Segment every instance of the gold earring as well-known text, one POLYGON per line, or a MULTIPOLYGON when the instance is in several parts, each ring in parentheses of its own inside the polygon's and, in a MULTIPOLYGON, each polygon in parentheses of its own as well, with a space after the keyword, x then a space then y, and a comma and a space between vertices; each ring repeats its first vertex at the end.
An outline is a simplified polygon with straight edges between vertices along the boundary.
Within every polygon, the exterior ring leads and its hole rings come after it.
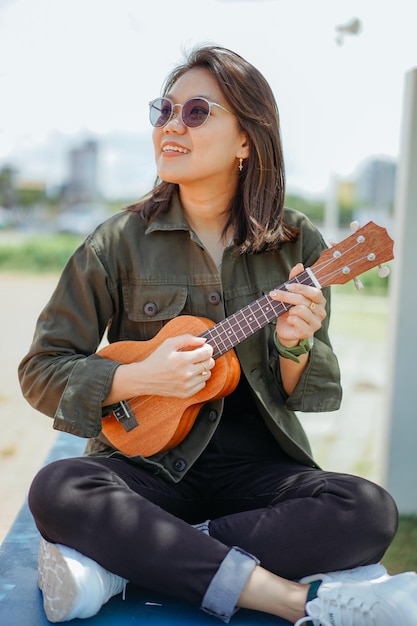
POLYGON ((243 158, 240 158, 239 161, 239 171, 242 171, 243 169, 243 158))

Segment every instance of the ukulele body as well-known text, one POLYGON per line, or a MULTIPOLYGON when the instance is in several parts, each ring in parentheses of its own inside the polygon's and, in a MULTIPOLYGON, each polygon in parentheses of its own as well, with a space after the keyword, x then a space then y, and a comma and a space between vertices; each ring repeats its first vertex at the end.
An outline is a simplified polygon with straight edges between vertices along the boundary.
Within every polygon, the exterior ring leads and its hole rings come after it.
MULTIPOLYGON (((112 445, 123 453, 129 456, 141 455, 146 457, 173 448, 185 438, 192 428, 202 406, 209 401, 227 396, 236 388, 240 377, 240 366, 234 350, 230 350, 215 360, 215 367, 211 371, 211 376, 202 390, 190 398, 165 397, 153 395, 137 396, 126 401, 130 409, 134 414, 139 426, 127 432, 116 416, 114 412, 103 418, 102 427, 103 434, 112 445)), ((147 341, 121 341, 112 343, 98 351, 99 356, 126 364, 145 360, 166 338, 187 334, 200 335, 216 324, 209 319, 183 315, 170 320, 155 337, 147 341)))

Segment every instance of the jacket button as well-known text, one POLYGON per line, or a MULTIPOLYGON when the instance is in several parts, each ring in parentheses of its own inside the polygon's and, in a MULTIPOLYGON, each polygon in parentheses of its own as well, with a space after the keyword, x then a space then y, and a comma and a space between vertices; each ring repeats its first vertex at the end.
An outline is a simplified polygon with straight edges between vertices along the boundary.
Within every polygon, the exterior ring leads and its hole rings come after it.
POLYGON ((156 304, 152 302, 149 302, 145 304, 144 309, 144 313, 149 317, 155 316, 158 311, 158 308, 156 304))
POLYGON ((221 299, 221 297, 219 293, 214 291, 210 293, 208 297, 209 303, 213 305, 217 305, 220 303, 221 299))
POLYGON ((183 472, 186 469, 187 465, 186 461, 183 459, 176 459, 173 464, 174 469, 179 472, 183 472))
POLYGON ((213 409, 209 411, 208 416, 208 420, 212 423, 216 421, 218 417, 218 411, 213 409))

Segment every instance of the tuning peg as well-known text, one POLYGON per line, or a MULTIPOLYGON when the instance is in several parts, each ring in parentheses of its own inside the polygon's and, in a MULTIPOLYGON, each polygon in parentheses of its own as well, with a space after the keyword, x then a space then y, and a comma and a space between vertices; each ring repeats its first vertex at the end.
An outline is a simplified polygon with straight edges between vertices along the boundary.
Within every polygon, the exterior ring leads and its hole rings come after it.
POLYGON ((350 223, 350 228, 353 233, 357 232, 357 231, 360 227, 360 225, 358 221, 354 221, 350 223))
POLYGON ((329 239, 328 237, 328 244, 331 246, 329 247, 334 247, 337 243, 334 237, 332 235, 329 239))
POLYGON ((378 274, 379 277, 381 278, 385 278, 390 274, 390 270, 387 266, 379 265, 378 274))
POLYGON ((362 290, 364 287, 363 283, 361 282, 359 278, 357 278, 357 277, 353 279, 354 284, 356 289, 358 290, 362 290))

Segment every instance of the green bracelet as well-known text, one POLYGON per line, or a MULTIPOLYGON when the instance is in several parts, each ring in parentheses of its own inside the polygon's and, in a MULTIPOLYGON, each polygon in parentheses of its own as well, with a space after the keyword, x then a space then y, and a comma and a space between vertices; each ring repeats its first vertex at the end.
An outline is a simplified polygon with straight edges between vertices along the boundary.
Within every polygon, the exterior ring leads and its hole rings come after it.
POLYGON ((301 340, 298 345, 290 348, 282 345, 279 340, 275 330, 273 338, 274 343, 280 356, 291 360, 295 362, 300 363, 299 356, 308 353, 312 349, 314 341, 313 337, 306 339, 301 340))

